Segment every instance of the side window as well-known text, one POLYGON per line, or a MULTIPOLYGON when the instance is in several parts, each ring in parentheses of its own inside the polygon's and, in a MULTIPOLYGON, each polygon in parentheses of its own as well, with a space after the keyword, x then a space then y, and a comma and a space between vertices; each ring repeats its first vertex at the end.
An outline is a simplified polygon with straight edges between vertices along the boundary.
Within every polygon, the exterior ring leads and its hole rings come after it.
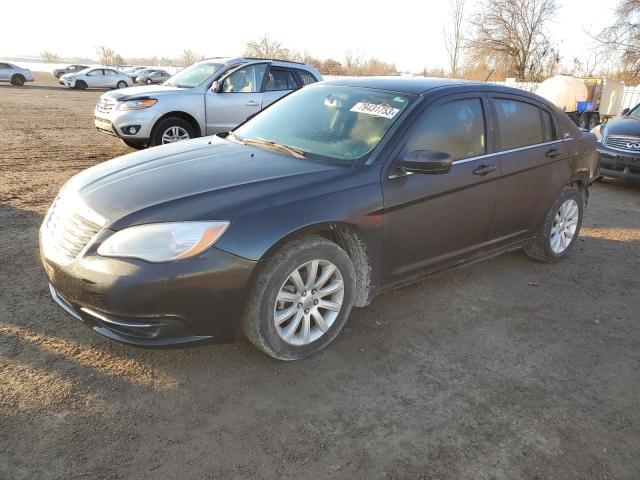
POLYGON ((242 68, 229 76, 223 81, 222 92, 229 93, 251 93, 260 92, 266 68, 266 64, 258 64, 256 65, 252 65, 242 68))
POLYGON ((89 76, 96 76, 103 75, 102 70, 100 69, 90 70, 86 75, 89 76))
POLYGON ((420 116, 413 125, 418 125, 412 133, 407 143, 406 151, 431 150, 446 152, 455 160, 478 156, 486 154, 486 130, 481 98, 470 98, 450 102, 429 109, 420 116))
POLYGON ((318 80, 309 72, 305 70, 300 69, 296 69, 299 75, 302 82, 303 86, 309 85, 317 82, 318 80))
POLYGON ((539 108, 531 104, 525 102, 508 99, 494 99, 495 104, 500 135, 500 141, 499 143, 501 150, 507 150, 542 143, 544 138, 541 117, 539 108))
POLYGON ((104 73, 107 76, 116 76, 117 74, 114 70, 110 70, 106 69, 105 68, 104 73))
POLYGON ((291 90, 295 89, 297 85, 294 78, 292 74, 289 70, 281 69, 276 69, 272 68, 269 73, 269 76, 266 84, 265 91, 270 91, 291 90))
POLYGON ((7 69, 11 68, 8 64, 4 63, 0 63, 0 69, 7 69))
POLYGON ((546 110, 541 110, 542 115, 543 125, 544 141, 552 141, 557 139, 556 136, 554 127, 552 119, 550 114, 546 110))

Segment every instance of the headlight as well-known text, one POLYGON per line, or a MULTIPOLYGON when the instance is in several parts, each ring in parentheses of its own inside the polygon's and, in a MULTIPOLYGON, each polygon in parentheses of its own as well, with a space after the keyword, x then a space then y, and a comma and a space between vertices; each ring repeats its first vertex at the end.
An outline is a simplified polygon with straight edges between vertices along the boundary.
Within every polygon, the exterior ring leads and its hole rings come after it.
POLYGON ((204 251, 216 242, 224 232, 230 223, 221 221, 206 221, 204 222, 190 222, 151 224, 130 227, 117 232, 107 239, 98 249, 97 253, 102 256, 139 258, 151 262, 163 262, 182 259, 194 256, 204 251))
POLYGON ((130 100, 122 103, 120 107, 121 111, 133 110, 137 110, 149 108, 157 103, 157 99, 140 99, 136 100, 130 100))
POLYGON ((599 125, 595 127, 590 131, 596 136, 598 142, 601 143, 602 141, 602 139, 601 126, 599 125))

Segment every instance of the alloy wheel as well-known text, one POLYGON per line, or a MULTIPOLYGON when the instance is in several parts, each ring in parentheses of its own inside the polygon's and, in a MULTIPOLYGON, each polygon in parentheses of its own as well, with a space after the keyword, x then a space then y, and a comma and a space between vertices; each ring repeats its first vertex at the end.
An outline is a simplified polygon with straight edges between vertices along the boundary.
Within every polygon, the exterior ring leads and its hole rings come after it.
POLYGON ((563 253, 569 246, 574 238, 578 223, 579 217, 579 209, 576 200, 572 199, 567 199, 560 207, 555 216, 550 235, 550 245, 553 252, 558 255, 563 253))
POLYGON ((178 126, 173 126, 166 129, 162 136, 162 144, 173 143, 177 141, 189 139, 190 137, 189 133, 183 128, 178 126))
POLYGON ((274 322, 276 330, 281 339, 291 345, 299 346, 308 344, 317 340, 325 334, 336 320, 341 309, 344 298, 344 283, 342 275, 337 267, 331 262, 319 259, 315 259, 297 267, 294 271, 290 273, 278 292, 274 308, 274 322))

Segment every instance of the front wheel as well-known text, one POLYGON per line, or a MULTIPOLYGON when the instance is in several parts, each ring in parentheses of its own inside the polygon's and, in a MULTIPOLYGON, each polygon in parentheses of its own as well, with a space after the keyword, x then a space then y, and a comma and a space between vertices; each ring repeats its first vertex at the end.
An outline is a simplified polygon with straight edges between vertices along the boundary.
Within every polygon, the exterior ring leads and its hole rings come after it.
POLYGON ((194 127, 186 121, 177 117, 169 117, 159 121, 154 128, 152 136, 151 145, 154 146, 172 143, 197 137, 194 127))
POLYGON ((577 126, 580 128, 586 129, 588 125, 588 117, 587 113, 581 113, 577 121, 577 126))
POLYGON ((244 333, 251 342, 270 356, 282 360, 297 360, 318 352, 329 344, 341 330, 346 322, 353 306, 355 294, 355 272, 353 264, 344 250, 334 243, 319 236, 311 235, 293 241, 281 248, 262 268, 251 290, 242 323, 244 333))
POLYGON ((151 79, 147 79, 146 82, 147 85, 151 85, 153 83, 151 79))
POLYGON ((124 81, 119 81, 116 86, 119 89, 126 88, 128 86, 126 82, 124 81))
POLYGON ((588 129, 591 130, 597 126, 600 122, 600 119, 599 114, 595 113, 593 114, 592 114, 589 120, 588 129))
POLYGON ((20 86, 24 85, 25 81, 25 77, 23 75, 17 74, 11 77, 11 84, 13 84, 15 86, 20 86))
POLYGON ((544 223, 538 232, 535 242, 524 248, 525 253, 532 258, 548 263, 556 263, 566 256, 576 241, 580 230, 583 217, 585 198, 579 189, 567 185, 561 192, 547 215, 544 223))
POLYGON ((82 90, 86 90, 87 88, 87 83, 82 80, 77 80, 74 85, 74 89, 82 90))

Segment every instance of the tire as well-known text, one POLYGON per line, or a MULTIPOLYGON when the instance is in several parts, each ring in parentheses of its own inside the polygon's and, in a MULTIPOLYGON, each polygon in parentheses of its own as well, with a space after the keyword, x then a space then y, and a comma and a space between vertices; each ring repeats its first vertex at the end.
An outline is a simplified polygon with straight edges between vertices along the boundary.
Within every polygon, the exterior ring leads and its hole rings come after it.
POLYGON ((153 83, 151 79, 147 79, 146 82, 147 85, 151 85, 153 83))
POLYGON ((124 81, 119 81, 116 86, 117 89, 127 88, 128 84, 124 81))
POLYGON ((589 132, 590 131, 598 125, 600 124, 600 118, 598 113, 593 113, 589 119, 588 128, 589 132))
POLYGON ((147 148, 146 145, 145 145, 128 140, 122 139, 122 140, 125 144, 131 148, 138 150, 141 150, 147 148))
POLYGON ((577 126, 580 128, 586 129, 588 125, 588 117, 587 113, 582 112, 578 117, 577 122, 577 126))
POLYGON ((168 143, 174 143, 167 141, 163 141, 163 136, 170 133, 168 131, 173 128, 178 129, 179 133, 181 131, 188 135, 188 138, 181 138, 181 140, 191 139, 197 137, 196 131, 192 125, 183 119, 176 117, 168 117, 161 120, 155 125, 151 138, 151 146, 156 146, 168 143))
POLYGON ((568 186, 563 188, 547 215, 543 224, 537 234, 534 242, 524 247, 525 253, 530 257, 546 263, 555 263, 563 259, 569 252, 577 240, 583 219, 584 207, 588 194, 586 190, 584 194, 574 186, 568 186), (572 208, 566 212, 571 221, 567 220, 563 222, 558 221, 561 216, 561 210, 563 206, 572 208), (570 237, 564 244, 561 240, 557 244, 557 239, 567 238, 567 236, 558 232, 569 233, 573 232, 570 237), (577 209, 573 215, 573 206, 577 209), (555 237, 551 238, 554 231, 555 237))
POLYGON ((356 282, 354 266, 346 252, 336 244, 319 236, 309 235, 292 241, 284 246, 268 260, 258 274, 251 288, 242 322, 243 333, 256 346, 268 355, 280 360, 297 360, 318 352, 328 345, 338 334, 346 323, 354 303, 356 282), (300 279, 304 283, 302 295, 290 282, 294 271, 300 272, 300 279), (309 276, 314 261, 318 261, 315 279, 321 282, 315 290, 309 276), (330 291, 340 285, 341 278, 343 290, 322 296, 322 291, 330 291), (276 310, 282 313, 286 319, 276 326, 276 310), (277 301, 281 294, 292 295, 292 301, 277 301), (330 271, 334 273, 322 284, 322 276, 330 271), (331 305, 330 310, 317 305, 331 305), (286 341, 287 332, 293 332, 286 341), (287 317, 288 310, 294 312, 287 317), (322 318, 323 326, 318 322, 322 318))
POLYGON ((25 81, 25 77, 20 74, 16 74, 11 77, 11 84, 15 86, 20 86, 24 85, 25 81))
POLYGON ((87 88, 87 83, 82 80, 77 80, 74 85, 74 89, 81 90, 86 90, 87 88))

